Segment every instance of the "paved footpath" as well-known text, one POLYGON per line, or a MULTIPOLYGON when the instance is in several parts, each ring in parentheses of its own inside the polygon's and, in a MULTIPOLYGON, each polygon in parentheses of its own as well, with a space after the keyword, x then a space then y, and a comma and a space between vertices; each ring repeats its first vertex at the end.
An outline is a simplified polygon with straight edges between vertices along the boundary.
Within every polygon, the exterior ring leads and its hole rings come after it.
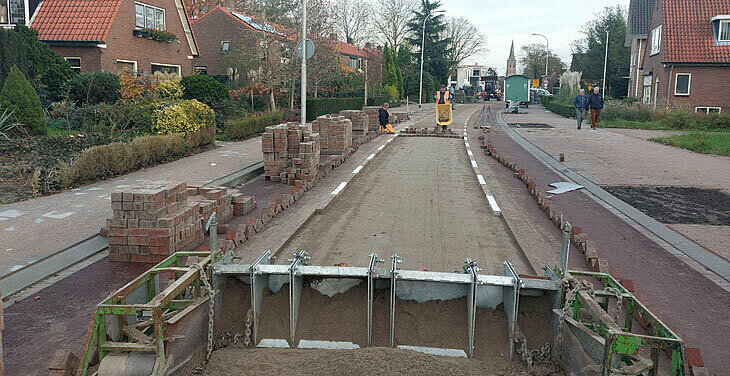
MULTIPOLYGON (((730 157, 702 154, 654 142, 647 139, 679 132, 665 131, 600 128, 596 131, 590 130, 590 121, 584 122, 581 130, 577 129, 575 119, 565 118, 545 110, 542 106, 536 105, 524 110, 526 114, 504 114, 504 119, 509 123, 542 123, 554 127, 546 129, 513 128, 522 136, 536 146, 557 159, 562 152, 565 156, 565 165, 600 185, 648 185, 712 188, 721 189, 730 195, 730 157)), ((678 224, 668 226, 723 258, 730 261, 730 249, 727 245, 730 226, 678 224)))
POLYGON ((0 206, 0 276, 4 275, 68 247, 99 233, 100 229, 111 214, 110 195, 112 191, 143 183, 167 180, 184 181, 190 184, 205 184, 259 162, 262 158, 260 137, 238 142, 217 142, 217 147, 209 151, 111 179, 57 194, 0 206))

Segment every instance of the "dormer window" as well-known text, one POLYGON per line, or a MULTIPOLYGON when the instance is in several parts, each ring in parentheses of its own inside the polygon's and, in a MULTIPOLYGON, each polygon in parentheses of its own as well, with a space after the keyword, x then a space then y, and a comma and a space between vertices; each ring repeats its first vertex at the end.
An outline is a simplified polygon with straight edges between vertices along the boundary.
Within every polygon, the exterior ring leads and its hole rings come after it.
POLYGON ((165 9, 154 7, 146 4, 135 2, 135 26, 138 28, 143 28, 161 30, 166 30, 165 17, 165 9))
POLYGON ((710 19, 712 26, 715 41, 723 44, 730 43, 730 15, 718 15, 710 19))

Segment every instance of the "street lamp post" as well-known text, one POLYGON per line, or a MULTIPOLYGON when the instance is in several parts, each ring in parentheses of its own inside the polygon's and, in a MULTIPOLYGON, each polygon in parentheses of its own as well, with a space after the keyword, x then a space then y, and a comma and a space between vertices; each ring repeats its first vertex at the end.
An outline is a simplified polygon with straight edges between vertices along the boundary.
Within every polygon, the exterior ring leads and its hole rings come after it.
POLYGON ((609 36, 609 32, 607 29, 606 34, 606 45, 604 62, 603 81, 602 89, 601 94, 605 96, 605 90, 606 76, 607 58, 608 50, 609 36))
POLYGON ((548 39, 545 35, 537 33, 532 33, 532 35, 536 36, 540 36, 544 38, 546 42, 546 56, 545 73, 546 78, 548 74, 549 49, 549 44, 548 39))
POLYGON ((306 33, 307 21, 306 17, 307 11, 307 0, 302 0, 302 52, 301 75, 301 111, 300 109, 301 125, 306 127, 306 99, 307 73, 306 60, 307 52, 306 33))
POLYGON ((428 19, 433 15, 442 14, 444 11, 438 11, 431 14, 429 14, 424 18, 422 30, 422 35, 421 56, 420 73, 419 96, 419 109, 421 108, 422 100, 423 76, 424 53, 425 39, 425 24, 428 19))

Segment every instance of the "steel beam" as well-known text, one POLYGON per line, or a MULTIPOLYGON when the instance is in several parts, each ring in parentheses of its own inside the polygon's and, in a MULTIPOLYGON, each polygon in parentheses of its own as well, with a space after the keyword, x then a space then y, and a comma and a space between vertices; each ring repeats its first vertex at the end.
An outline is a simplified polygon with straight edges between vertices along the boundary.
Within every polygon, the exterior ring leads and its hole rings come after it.
POLYGON ((266 250, 250 265, 249 269, 251 290, 251 306, 253 313, 253 339, 254 347, 258 342, 258 331, 260 312, 264 286, 268 285, 268 275, 262 274, 258 271, 259 266, 265 264, 269 264, 271 259, 271 250, 266 250))
POLYGON ((377 253, 372 253, 369 257, 368 271, 367 276, 367 346, 370 347, 372 343, 372 322, 373 308, 375 277, 375 268, 376 264, 384 262, 384 260, 377 257, 377 253))
POLYGON ((396 254, 391 255, 391 272, 390 295, 390 347, 393 348, 395 347, 395 342, 394 338, 395 334, 395 316, 396 294, 396 281, 398 277, 398 264, 402 263, 402 259, 396 254))
POLYGON ((482 269, 477 267, 477 263, 469 258, 465 258, 463 270, 465 274, 469 275, 472 280, 469 289, 469 293, 467 297, 467 313, 468 325, 467 329, 468 333, 468 344, 467 351, 469 359, 473 357, 476 313, 477 304, 476 299, 478 284, 477 272, 482 269))
POLYGON ((290 340, 289 344, 291 348, 296 348, 295 336, 298 312, 303 282, 303 277, 298 272, 299 266, 308 261, 310 257, 304 250, 292 255, 292 259, 290 259, 289 272, 289 289, 290 311, 290 340))
POLYGON ((519 276, 509 261, 505 261, 503 265, 505 276, 512 278, 513 282, 512 286, 504 288, 504 305, 508 320, 509 346, 509 360, 513 359, 515 340, 514 335, 516 325, 518 309, 519 309, 519 291, 522 283, 519 276))

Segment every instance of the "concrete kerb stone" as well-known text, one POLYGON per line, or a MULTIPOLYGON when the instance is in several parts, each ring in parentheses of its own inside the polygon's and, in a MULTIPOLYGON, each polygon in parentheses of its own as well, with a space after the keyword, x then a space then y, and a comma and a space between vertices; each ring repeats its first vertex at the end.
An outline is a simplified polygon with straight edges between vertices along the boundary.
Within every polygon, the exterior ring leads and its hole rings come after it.
POLYGON ((463 140, 465 148, 478 184, 479 184, 487 200, 490 211, 494 216, 501 216, 501 209, 489 189, 483 174, 476 161, 473 154, 466 131, 466 129, 468 122, 476 112, 476 111, 467 117, 464 123, 464 133, 463 140))
MULTIPOLYGON (((489 155, 510 170, 517 172, 516 177, 523 181, 526 185, 529 193, 535 200, 538 205, 558 228, 561 228, 560 216, 561 212, 549 200, 545 193, 537 188, 535 182, 528 176, 526 171, 510 161, 505 157, 497 153, 493 147, 489 145, 484 153, 489 155)), ((584 253, 586 264, 591 271, 612 274, 612 270, 618 275, 618 269, 611 269, 607 259, 599 257, 598 249, 594 242, 589 240, 588 235, 582 231, 580 227, 574 226, 571 236, 571 240, 576 247, 583 253, 584 253)), ((657 317, 661 317, 658 309, 648 304, 648 299, 646 295, 640 292, 634 292, 636 288, 632 280, 621 280, 621 284, 628 290, 657 317), (623 281, 627 281, 625 285, 623 281)), ((708 375, 707 371, 703 365, 689 365, 693 375, 708 375)), ((643 328, 648 331, 652 330, 650 323, 639 316, 638 312, 634 311, 634 317, 643 328)), ((696 356, 701 357, 699 349, 692 349, 696 351, 696 356)))

